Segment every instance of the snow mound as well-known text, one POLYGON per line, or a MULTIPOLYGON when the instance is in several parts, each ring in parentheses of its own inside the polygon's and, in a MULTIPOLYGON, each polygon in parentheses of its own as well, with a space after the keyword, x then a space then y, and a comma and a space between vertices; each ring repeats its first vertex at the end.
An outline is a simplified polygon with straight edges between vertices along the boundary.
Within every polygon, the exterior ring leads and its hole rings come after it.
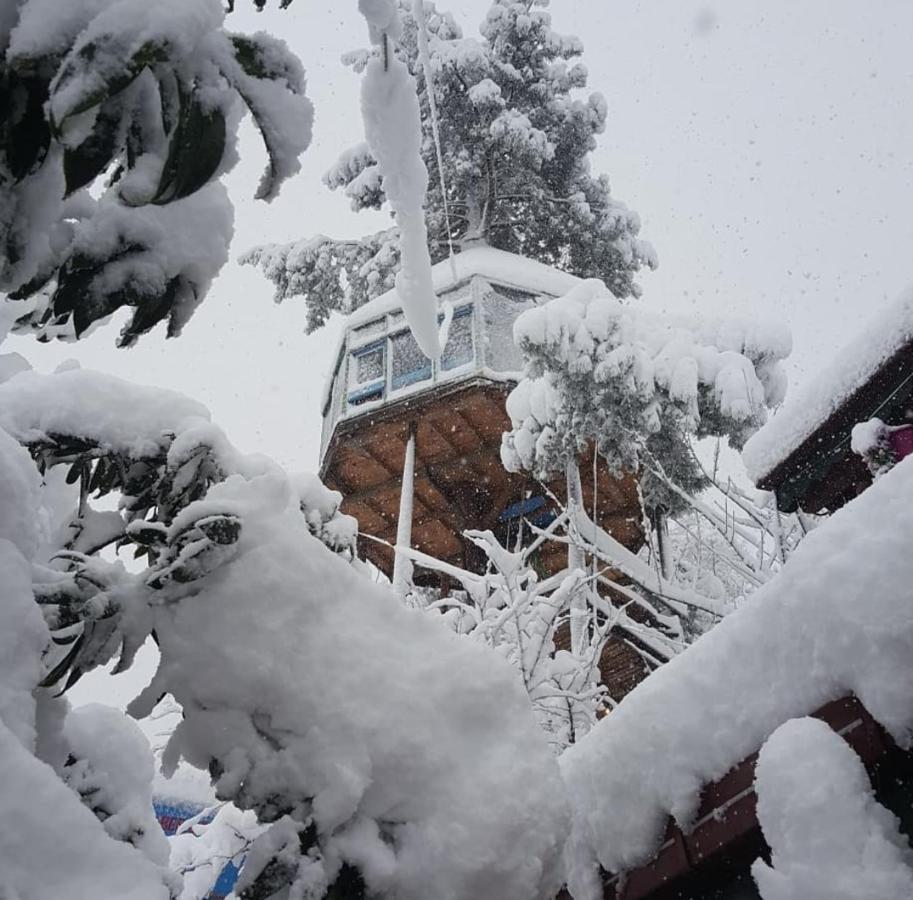
POLYGON ((570 882, 578 900, 595 896, 595 862, 616 873, 644 864, 656 850, 669 815, 686 828, 698 807, 700 789, 755 751, 776 728, 790 718, 806 715, 828 702, 853 692, 902 747, 913 743, 913 608, 909 601, 913 569, 908 536, 913 526, 913 463, 901 462, 868 490, 808 535, 783 570, 719 625, 637 687, 577 745, 565 752, 561 762, 575 817, 568 854, 570 882))
POLYGON ((762 429, 747 442, 743 452, 743 460, 750 476, 756 483, 770 473, 808 438, 831 414, 872 376, 886 360, 913 339, 913 286, 902 292, 894 303, 877 316, 856 340, 840 351, 833 363, 825 368, 800 392, 792 396, 762 429))
POLYGON ((772 866, 758 860, 751 869, 764 900, 892 900, 913 897, 913 854, 895 816, 876 802, 867 772, 855 752, 822 721, 804 717, 786 722, 767 740, 759 755, 756 773, 759 821, 771 851, 772 866))
POLYGON ((89 704, 70 711, 65 720, 64 737, 78 765, 84 760, 88 765, 86 783, 92 790, 92 802, 110 813, 103 823, 106 832, 117 840, 130 842, 154 863, 163 866, 167 864, 170 851, 167 839, 155 818, 152 805, 153 759, 148 741, 138 726, 119 710, 98 704, 89 704))
MULTIPOLYGON (((432 283, 435 293, 440 294, 460 282, 477 275, 487 279, 542 295, 559 296, 572 289, 581 279, 555 268, 525 257, 490 247, 479 246, 471 248, 454 255, 453 260, 447 259, 432 266, 432 283)), ((358 326, 401 307, 402 301, 396 289, 383 294, 361 307, 349 316, 346 323, 349 328, 358 326)))
MULTIPOLYGON (((185 716, 165 754, 166 767, 180 755, 201 768, 214 758, 222 769, 216 792, 243 807, 262 804, 281 790, 282 802, 313 815, 328 868, 345 860, 360 866, 369 889, 401 898, 426 898, 431 884, 438 899, 508 900, 552 897, 561 881, 560 852, 568 824, 564 792, 556 765, 512 668, 485 649, 450 633, 421 612, 403 608, 389 589, 372 583, 314 538, 299 510, 300 495, 280 472, 273 469, 248 481, 236 475, 210 489, 204 505, 239 516, 243 524, 235 558, 195 583, 194 596, 159 608, 155 625, 162 656, 161 669, 129 711, 140 716, 167 689, 183 707, 185 716)), ((182 514, 198 517, 197 503, 182 514)))
POLYGON ((133 456, 152 455, 167 445, 164 435, 195 419, 209 420, 209 413, 204 406, 178 393, 158 388, 135 385, 112 376, 87 370, 76 369, 49 375, 31 371, 23 372, 0 385, 0 427, 22 443, 41 440, 57 434, 75 435, 96 442, 103 447, 133 456))
POLYGON ((0 721, 0 754, 4 767, 4 785, 0 793, 0 820, 8 824, 0 830, 0 887, 4 895, 19 900, 45 900, 64 896, 69 900, 99 900, 104 897, 122 900, 169 900, 170 894, 157 867, 135 848, 110 838, 97 818, 46 764, 37 759, 0 721))

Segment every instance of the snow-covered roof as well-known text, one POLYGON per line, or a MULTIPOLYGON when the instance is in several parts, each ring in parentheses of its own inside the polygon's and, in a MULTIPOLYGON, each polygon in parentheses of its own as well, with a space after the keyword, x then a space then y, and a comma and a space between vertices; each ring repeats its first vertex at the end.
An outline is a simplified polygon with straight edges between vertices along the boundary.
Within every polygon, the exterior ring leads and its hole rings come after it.
POLYGON ((568 858, 573 896, 589 899, 598 895, 590 879, 596 858, 608 872, 626 872, 648 861, 660 845, 669 814, 685 828, 698 809, 702 786, 719 778, 761 746, 777 727, 791 718, 807 715, 830 701, 853 693, 902 747, 913 743, 913 606, 908 602, 913 563, 908 547, 913 518, 913 463, 905 460, 808 535, 779 575, 759 589, 746 603, 633 690, 610 715, 559 758, 575 818, 568 858))
POLYGON ((873 320, 857 339, 840 351, 834 361, 816 376, 803 390, 788 398, 783 407, 744 445, 743 458, 749 475, 756 483, 769 474, 793 452, 847 400, 872 377, 886 361, 913 338, 913 285, 873 320))
MULTIPOLYGON (((481 276, 497 283, 533 293, 560 297, 582 281, 578 277, 531 259, 486 246, 480 246, 463 251, 434 265, 431 270, 433 291, 439 296, 475 276, 481 276)), ((401 300, 395 288, 378 296, 349 315, 339 339, 333 358, 337 358, 346 340, 347 333, 384 315, 401 309, 401 300)), ((322 406, 326 406, 332 391, 334 372, 331 368, 325 379, 322 396, 322 406)))
MULTIPOLYGON (((537 294, 562 295, 579 283, 579 278, 542 263, 508 252, 485 246, 466 250, 436 264, 432 268, 432 282, 435 293, 439 294, 476 275, 537 294)), ((346 323, 347 328, 357 327, 387 313, 401 308, 401 300, 395 288, 377 297, 351 314, 346 323)))

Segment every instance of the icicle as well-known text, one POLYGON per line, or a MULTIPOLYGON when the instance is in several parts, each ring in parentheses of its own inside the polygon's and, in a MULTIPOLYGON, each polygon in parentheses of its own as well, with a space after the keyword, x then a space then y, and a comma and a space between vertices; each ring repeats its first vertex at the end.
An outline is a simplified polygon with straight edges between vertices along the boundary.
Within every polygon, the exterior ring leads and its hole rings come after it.
POLYGON ((366 137, 384 182, 384 190, 399 229, 400 269, 395 278, 395 285, 407 321, 420 349, 431 361, 440 359, 437 322, 437 304, 433 287, 424 205, 428 182, 428 172, 421 154, 422 142, 420 111, 415 80, 406 65, 392 53, 386 41, 396 41, 401 35, 401 23, 394 0, 359 0, 359 7, 368 22, 372 41, 381 53, 367 64, 362 82, 361 105, 366 137))
POLYGON ((445 178, 436 99, 434 93, 428 41, 427 26, 424 11, 423 0, 413 0, 413 16, 416 22, 419 58, 422 64, 429 106, 433 140, 435 148, 448 244, 450 265, 453 281, 456 282, 457 276, 445 178))
POLYGON ((411 429, 405 450, 395 553, 392 583, 395 592, 401 600, 405 600, 412 586, 412 562, 402 550, 411 548, 411 538, 413 506, 415 447, 415 436, 411 429))

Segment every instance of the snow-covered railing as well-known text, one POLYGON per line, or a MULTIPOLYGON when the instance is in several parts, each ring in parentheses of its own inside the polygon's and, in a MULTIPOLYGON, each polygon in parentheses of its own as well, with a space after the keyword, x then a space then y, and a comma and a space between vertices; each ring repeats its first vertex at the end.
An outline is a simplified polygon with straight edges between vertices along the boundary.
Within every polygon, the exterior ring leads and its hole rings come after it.
POLYGON ((568 859, 574 896, 589 899, 602 889, 590 880, 598 865, 613 873, 631 872, 649 862, 660 848, 669 816, 685 831, 701 818, 701 787, 720 778, 759 748, 782 723, 852 693, 901 748, 912 745, 913 721, 909 699, 913 677, 913 617, 908 596, 913 564, 906 545, 913 516, 913 463, 906 459, 812 532, 803 541, 780 572, 712 630, 636 688, 580 742, 561 756, 561 765, 576 814, 568 859))

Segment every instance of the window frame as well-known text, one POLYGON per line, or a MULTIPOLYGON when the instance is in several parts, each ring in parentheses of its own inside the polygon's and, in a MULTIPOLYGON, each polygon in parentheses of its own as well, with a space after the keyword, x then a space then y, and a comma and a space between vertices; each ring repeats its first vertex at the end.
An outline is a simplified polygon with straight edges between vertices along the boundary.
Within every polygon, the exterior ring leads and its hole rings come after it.
MULTIPOLYGON (((471 351, 471 355, 469 359, 449 367, 445 366, 445 358, 444 353, 446 346, 441 348, 441 356, 437 367, 440 375, 444 378, 444 372, 448 375, 465 367, 475 365, 478 358, 477 345, 477 337, 474 318, 476 304, 471 301, 453 309, 450 328, 457 319, 469 318, 469 327, 471 351)), ((438 320, 439 326, 443 321, 444 315, 440 314, 438 320)))
POLYGON ((349 380, 352 376, 352 361, 373 353, 379 350, 381 354, 381 375, 373 379, 353 385, 347 384, 346 397, 347 408, 354 408, 372 400, 384 398, 387 378, 387 336, 385 335, 370 342, 351 349, 348 354, 351 358, 346 376, 349 380))
POLYGON ((398 377, 402 380, 398 384, 392 367, 394 363, 393 354, 393 341, 405 335, 410 335, 415 343, 414 336, 407 325, 389 333, 385 336, 389 345, 389 363, 388 396, 395 394, 406 389, 412 385, 427 381, 430 385, 435 383, 435 368, 432 361, 423 356, 425 363, 419 368, 398 377))
MULTIPOLYGON (((451 327, 456 320, 468 319, 471 348, 471 356, 449 367, 445 366, 443 348, 440 359, 434 362, 427 360, 425 365, 398 377, 394 384, 393 363, 393 341, 411 331, 404 321, 402 308, 394 309, 347 332, 336 378, 345 378, 345 390, 341 392, 343 408, 339 416, 344 418, 365 404, 377 402, 407 393, 415 386, 431 386, 479 365, 481 359, 478 344, 480 338, 476 321, 477 299, 468 297, 453 309, 451 327), (349 385, 357 370, 358 358, 379 350, 382 355, 383 375, 364 384, 349 385), (358 331, 371 334, 358 340, 358 331), (374 330, 380 323, 384 324, 384 330, 374 330)), ((438 323, 444 322, 445 313, 438 312, 438 323)))

